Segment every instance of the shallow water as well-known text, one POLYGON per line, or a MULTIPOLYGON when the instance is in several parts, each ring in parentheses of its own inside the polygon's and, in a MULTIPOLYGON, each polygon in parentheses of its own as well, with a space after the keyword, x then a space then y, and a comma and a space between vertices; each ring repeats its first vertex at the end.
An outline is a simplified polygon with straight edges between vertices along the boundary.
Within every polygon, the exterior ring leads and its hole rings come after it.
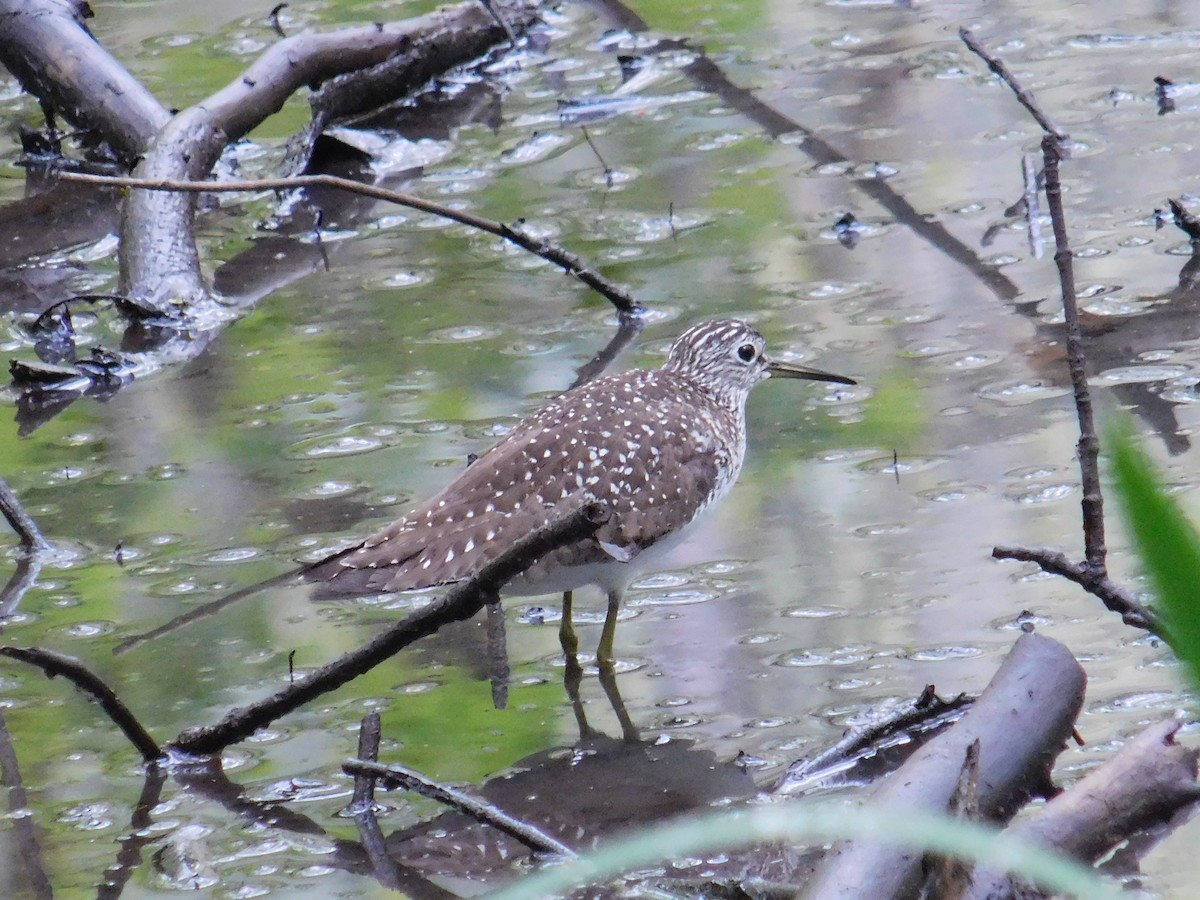
MULTIPOLYGON (((1189 250, 1180 231, 1155 228, 1152 210, 1195 189, 1197 105, 1158 115, 1152 77, 1188 82, 1200 34, 1200 13, 1188 5, 946 4, 908 8, 880 3, 640 4, 647 35, 612 34, 596 8, 574 3, 549 16, 550 49, 492 66, 491 82, 504 88, 499 126, 455 122, 416 141, 392 136, 378 164, 390 172, 424 166, 405 189, 506 221, 521 217, 630 287, 651 311, 645 332, 615 366, 655 365, 685 325, 716 314, 753 318, 780 354, 860 378, 859 388, 767 383, 750 400, 750 457, 737 488, 662 568, 633 585, 617 637, 620 691, 642 737, 689 738, 722 760, 747 752, 760 779, 832 741, 874 707, 902 702, 934 683, 943 694, 980 690, 1016 636, 1022 610, 1084 661, 1090 687, 1079 729, 1088 742, 1063 754, 1059 775, 1068 778, 1111 754, 1123 738, 1189 702, 1168 653, 1068 583, 989 557, 995 543, 1055 544, 1081 555, 1074 415, 1056 327, 1061 318, 1052 249, 1033 259, 1022 220, 1002 216, 1021 195, 1020 154, 1038 150, 1038 129, 955 36, 966 24, 1000 54, 1079 145, 1062 173, 1101 417, 1126 408, 1195 516, 1196 296, 1176 284, 1189 250), (655 57, 624 90, 615 58, 677 33, 704 47, 730 79, 804 128, 776 139, 687 72, 688 53, 655 57), (596 98, 586 128, 561 124, 558 100, 596 98), (865 226, 853 251, 839 243, 833 223, 849 211, 865 226)), ((196 360, 135 383, 104 403, 81 400, 27 438, 0 434, 0 468, 60 550, 4 628, 8 643, 37 643, 80 656, 105 676, 162 741, 284 684, 290 652, 302 672, 354 646, 417 601, 409 597, 313 604, 302 590, 275 590, 116 659, 112 646, 181 612, 371 530, 446 483, 464 462, 567 383, 613 333, 609 305, 538 260, 422 214, 392 209, 324 235, 330 266, 270 294, 196 360)), ((149 859, 162 846, 190 847, 214 896, 374 894, 374 880, 330 864, 334 841, 357 833, 334 815, 349 797, 341 766, 365 711, 384 714, 385 755, 444 780, 478 781, 536 752, 575 742, 578 724, 562 689, 556 598, 508 602, 509 709, 492 708, 482 620, 451 629, 227 753, 226 770, 254 799, 287 799, 327 831, 315 836, 268 828, 171 781, 144 828, 152 840, 126 894, 153 897, 192 883, 185 869, 149 859)), ((5 896, 35 892, 17 855, 17 821, 28 814, 56 890, 87 894, 115 858, 143 781, 133 752, 101 713, 63 685, 11 664, 0 667, 0 700, 29 798, 0 828, 5 896)), ((173 106, 198 98, 235 75, 272 37, 240 4, 207 4, 202 20, 185 3, 98 4, 93 31, 173 106)), ((214 270, 275 228, 270 196, 207 217, 202 254, 214 270)), ((40 260, 33 273, 73 260, 75 290, 114 290, 117 261, 108 239, 40 260)), ((1195 878, 1188 827, 1156 849, 1146 865, 1150 890, 1176 896, 1195 878)), ((305 109, 296 102, 240 152, 247 174, 270 174, 305 109)), ((385 13, 349 4, 298 5, 284 13, 289 29, 377 18, 385 13)), ((582 689, 591 726, 620 734, 599 682, 589 674, 582 689)), ((1141 585, 1114 509, 1109 542, 1114 576, 1141 585)), ((387 794, 387 831, 434 813, 430 803, 387 794)), ((603 601, 580 596, 582 646, 597 642, 603 601)), ((0 142, 7 163, 0 200, 22 193, 10 128, 0 142)), ((33 120, 33 105, 5 81, 0 112, 33 120)), ((33 356, 14 316, 2 337, 9 356, 33 356)), ((103 313, 76 321, 111 346, 120 337, 103 313)))

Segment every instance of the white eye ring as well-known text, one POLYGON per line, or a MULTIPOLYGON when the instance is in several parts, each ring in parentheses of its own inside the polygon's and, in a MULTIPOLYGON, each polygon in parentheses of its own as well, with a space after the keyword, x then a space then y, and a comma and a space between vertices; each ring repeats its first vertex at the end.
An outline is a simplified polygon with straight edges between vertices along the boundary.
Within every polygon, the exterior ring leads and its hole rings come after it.
POLYGON ((757 357, 757 349, 753 344, 747 343, 740 346, 737 351, 737 355, 740 360, 746 363, 752 362, 757 357))

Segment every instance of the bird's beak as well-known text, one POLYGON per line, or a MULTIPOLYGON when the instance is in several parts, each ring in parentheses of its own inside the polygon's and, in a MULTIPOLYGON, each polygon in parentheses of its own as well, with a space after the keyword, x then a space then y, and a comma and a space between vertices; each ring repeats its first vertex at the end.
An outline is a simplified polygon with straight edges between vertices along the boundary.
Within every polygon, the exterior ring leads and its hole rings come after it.
POLYGON ((777 360, 767 359, 766 366, 768 373, 773 377, 804 379, 850 385, 858 384, 855 380, 814 368, 786 363, 777 360))

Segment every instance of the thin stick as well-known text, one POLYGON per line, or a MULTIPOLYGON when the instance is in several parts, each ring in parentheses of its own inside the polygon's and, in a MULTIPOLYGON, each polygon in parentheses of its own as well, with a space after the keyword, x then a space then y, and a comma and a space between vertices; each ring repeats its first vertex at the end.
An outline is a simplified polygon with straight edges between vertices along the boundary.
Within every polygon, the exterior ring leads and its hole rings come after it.
POLYGON ((1060 142, 1069 142, 1069 135, 1056 126, 1039 106, 1032 93, 1023 87, 1012 74, 1001 60, 990 53, 967 28, 960 28, 959 36, 969 49, 984 60, 990 70, 1004 81, 1014 93, 1017 99, 1025 108, 1045 132, 1051 135, 1060 142))
POLYGON ((445 624, 473 617, 509 581, 528 568, 542 556, 562 546, 587 538, 611 517, 610 508, 600 503, 590 503, 564 514, 516 542, 468 580, 455 586, 439 601, 412 613, 368 642, 268 697, 246 707, 235 708, 214 725, 188 729, 168 744, 170 748, 192 754, 214 754, 308 702, 345 684, 376 666, 415 641, 435 632, 445 624))
POLYGON ((342 768, 347 774, 372 776, 383 780, 384 784, 399 786, 448 805, 484 824, 490 825, 518 840, 533 851, 550 853, 569 858, 577 857, 575 851, 531 824, 520 821, 496 807, 470 796, 463 792, 437 783, 418 772, 396 764, 387 765, 351 758, 343 763, 342 768))
POLYGON ((409 194, 326 174, 304 175, 280 179, 255 179, 218 182, 114 177, 75 172, 60 172, 59 177, 64 181, 169 192, 196 193, 212 193, 295 189, 307 187, 335 188, 408 207, 454 221, 491 234, 516 245, 556 265, 609 300, 623 315, 640 316, 645 308, 630 293, 585 264, 579 256, 549 242, 532 236, 520 229, 409 194))
POLYGON ((581 129, 583 137, 602 167, 606 182, 606 186, 611 189, 613 186, 613 171, 599 151, 586 126, 582 124, 581 129))
POLYGON ((1099 446, 1086 372, 1081 323, 1079 318, 1073 271, 1073 254, 1070 248, 1061 196, 1059 173, 1061 154, 1059 143, 1055 136, 1047 135, 1043 140, 1045 191, 1055 238, 1055 261, 1059 270, 1066 330, 1067 360, 1073 386, 1080 436, 1077 446, 1083 491, 1082 512, 1086 563, 1094 577, 1100 579, 1107 577, 1103 501, 1098 465, 1099 446))
POLYGON ((48 551, 51 546, 41 532, 33 518, 29 515, 6 481, 0 476, 0 510, 18 536, 23 550, 27 553, 48 551))
MULTIPOLYGON (((357 753, 359 759, 373 762, 377 761, 381 734, 381 718, 378 711, 372 711, 362 718, 360 728, 357 753)), ((371 777, 355 775, 354 790, 348 811, 353 814, 371 810, 374 803, 374 794, 375 780, 371 777)))
POLYGON ((153 762, 164 755, 161 749, 128 708, 104 682, 78 659, 37 647, 21 648, 10 646, 0 646, 0 654, 42 669, 48 677, 64 676, 78 688, 98 702, 102 708, 142 755, 144 762, 153 762))
POLYGON ((1125 588, 1106 577, 1096 578, 1093 570, 1085 563, 1076 563, 1060 550, 1047 547, 1032 547, 1000 545, 993 548, 992 554, 994 558, 1037 563, 1043 571, 1063 577, 1077 584, 1100 599, 1108 609, 1121 615, 1125 624, 1155 633, 1161 633, 1161 626, 1154 613, 1125 588))
POLYGON ((1059 170, 1067 135, 1055 126, 1038 106, 1031 93, 1020 84, 999 59, 988 53, 969 31, 961 28, 960 36, 969 48, 983 59, 1008 85, 1045 132, 1042 142, 1044 188, 1055 240, 1055 261, 1058 269, 1063 302, 1068 364, 1079 426, 1077 449, 1082 485, 1081 517, 1085 549, 1083 563, 1074 563, 1059 551, 1046 548, 994 547, 994 558, 1018 559, 1035 562, 1045 571, 1068 578, 1100 598, 1109 609, 1120 613, 1127 624, 1156 632, 1157 624, 1153 614, 1130 594, 1108 579, 1102 492, 1099 473, 1099 446, 1086 371, 1086 361, 1073 272, 1073 253, 1070 247, 1063 205, 1059 170))

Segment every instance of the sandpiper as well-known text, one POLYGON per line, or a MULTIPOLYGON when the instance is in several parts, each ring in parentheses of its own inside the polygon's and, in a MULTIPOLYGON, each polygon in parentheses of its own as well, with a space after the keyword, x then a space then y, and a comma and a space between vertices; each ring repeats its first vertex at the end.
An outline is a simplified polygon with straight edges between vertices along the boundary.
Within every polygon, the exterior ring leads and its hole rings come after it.
POLYGON ((571 623, 571 590, 592 583, 607 591, 608 609, 596 659, 611 664, 615 626, 623 590, 637 574, 646 570, 685 534, 698 517, 726 495, 742 469, 746 443, 746 402, 751 388, 772 376, 854 384, 851 378, 767 358, 762 334, 739 320, 714 320, 692 326, 675 341, 663 366, 605 376, 568 391, 525 419, 434 497, 357 545, 313 565, 304 574, 309 580, 326 582, 325 590, 353 594, 406 591, 464 580, 512 542, 577 505, 598 500, 609 505, 614 515, 595 537, 545 556, 507 589, 522 595, 564 592, 562 628, 564 647, 575 646, 571 623))

